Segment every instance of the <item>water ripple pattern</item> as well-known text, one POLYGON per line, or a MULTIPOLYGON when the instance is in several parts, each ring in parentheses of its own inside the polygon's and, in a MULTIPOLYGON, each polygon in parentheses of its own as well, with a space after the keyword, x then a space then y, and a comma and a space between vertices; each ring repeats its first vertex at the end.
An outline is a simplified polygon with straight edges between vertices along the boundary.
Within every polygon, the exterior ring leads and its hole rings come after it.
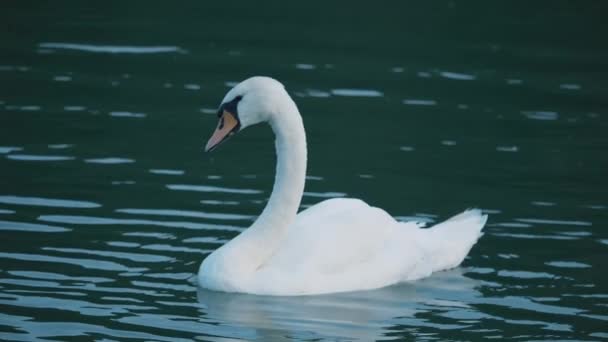
POLYGON ((94 8, 86 2, 12 2, 1 10, 0 107, 0 341, 374 341, 379 340, 456 341, 505 340, 524 341, 608 341, 608 276, 605 271, 608 248, 608 58, 606 6, 593 3, 535 1, 523 5, 512 2, 349 3, 348 8, 333 2, 238 3, 185 0, 178 7, 171 3, 97 2, 94 8), (308 141, 308 172, 301 210, 331 198, 356 197, 385 210, 401 221, 416 221, 431 226, 471 206, 490 214, 483 236, 460 267, 421 280, 372 291, 301 297, 273 297, 211 292, 199 288, 195 277, 203 259, 249 227, 262 211, 272 191, 276 163, 270 128, 257 127, 237 134, 212 153, 203 153, 203 146, 217 124, 217 111, 225 92, 243 78, 262 73, 282 80, 303 115, 308 141))

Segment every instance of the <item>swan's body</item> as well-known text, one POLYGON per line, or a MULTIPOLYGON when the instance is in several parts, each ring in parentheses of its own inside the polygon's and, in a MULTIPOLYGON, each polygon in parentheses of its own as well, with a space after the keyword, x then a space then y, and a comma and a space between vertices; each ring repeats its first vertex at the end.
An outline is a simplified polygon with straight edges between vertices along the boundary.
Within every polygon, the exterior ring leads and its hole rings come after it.
POLYGON ((203 262, 199 271, 199 285, 213 290, 271 295, 302 295, 372 289, 428 276, 433 272, 458 266, 480 236, 487 217, 478 210, 468 210, 428 229, 421 229, 417 222, 398 222, 380 208, 371 207, 357 199, 330 199, 313 206, 297 214, 303 192, 306 172, 306 139, 301 117, 295 104, 279 82, 265 77, 254 77, 239 84, 227 94, 220 109, 220 124, 206 149, 212 149, 233 133, 248 126, 265 121, 269 122, 276 136, 277 172, 272 194, 264 211, 251 227, 207 257, 203 262))

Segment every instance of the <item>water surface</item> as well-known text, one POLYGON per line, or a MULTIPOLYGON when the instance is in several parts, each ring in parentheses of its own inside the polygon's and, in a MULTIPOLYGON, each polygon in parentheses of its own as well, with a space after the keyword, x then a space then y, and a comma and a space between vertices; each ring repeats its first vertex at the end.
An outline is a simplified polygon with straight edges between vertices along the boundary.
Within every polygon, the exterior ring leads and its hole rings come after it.
POLYGON ((300 3, 161 3, 47 4, 12 3, 0 15, 7 29, 0 31, 0 246, 0 340, 64 340, 76 337, 99 340, 215 341, 238 340, 390 340, 394 339, 443 340, 515 339, 520 340, 607 340, 608 332, 608 277, 603 273, 608 246, 608 189, 606 181, 608 166, 608 56, 606 8, 598 2, 541 2, 525 5, 445 2, 422 5, 300 3), (281 79, 299 105, 307 129, 310 158, 303 208, 330 197, 359 197, 403 220, 415 219, 433 224, 468 207, 480 207, 490 215, 485 234, 460 267, 417 282, 372 291, 304 297, 266 297, 216 293, 197 289, 196 273, 203 258, 252 224, 270 194, 274 173, 272 134, 266 126, 247 130, 210 155, 201 149, 216 123, 215 110, 226 91, 240 80, 259 73, 281 79))

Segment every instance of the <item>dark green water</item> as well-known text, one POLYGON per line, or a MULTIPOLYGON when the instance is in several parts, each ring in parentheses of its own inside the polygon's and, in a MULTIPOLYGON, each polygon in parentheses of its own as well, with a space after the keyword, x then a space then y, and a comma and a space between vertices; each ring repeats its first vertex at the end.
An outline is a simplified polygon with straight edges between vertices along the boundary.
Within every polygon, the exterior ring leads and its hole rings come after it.
POLYGON ((218 2, 189 1, 172 3, 10 2, 0 12, 0 269, 0 340, 217 340, 364 340, 413 338, 447 340, 515 339, 520 340, 608 340, 608 277, 604 274, 608 252, 608 134, 608 6, 598 1, 541 1, 527 4, 443 1, 422 5, 299 3, 218 2), (210 155, 201 149, 216 124, 215 109, 232 84, 253 75, 269 75, 285 83, 303 113, 309 141, 309 176, 303 206, 331 196, 359 197, 401 219, 415 218, 435 222, 474 205, 491 214, 485 233, 461 267, 417 282, 369 292, 307 297, 273 298, 197 291, 195 276, 202 259, 251 223, 263 207, 272 187, 274 164, 273 136, 267 127, 250 128, 210 155))

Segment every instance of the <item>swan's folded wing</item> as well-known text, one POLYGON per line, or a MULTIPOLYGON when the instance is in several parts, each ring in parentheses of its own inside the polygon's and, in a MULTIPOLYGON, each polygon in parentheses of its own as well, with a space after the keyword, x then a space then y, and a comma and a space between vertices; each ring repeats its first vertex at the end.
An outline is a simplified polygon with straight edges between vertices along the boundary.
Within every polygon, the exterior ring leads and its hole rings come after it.
POLYGON ((372 258, 381 250, 394 231, 398 227, 396 221, 383 210, 369 206, 360 200, 339 198, 327 200, 307 209, 299 214, 285 241, 278 250, 264 267, 275 268, 308 274, 338 274, 355 265, 363 263, 372 258))

